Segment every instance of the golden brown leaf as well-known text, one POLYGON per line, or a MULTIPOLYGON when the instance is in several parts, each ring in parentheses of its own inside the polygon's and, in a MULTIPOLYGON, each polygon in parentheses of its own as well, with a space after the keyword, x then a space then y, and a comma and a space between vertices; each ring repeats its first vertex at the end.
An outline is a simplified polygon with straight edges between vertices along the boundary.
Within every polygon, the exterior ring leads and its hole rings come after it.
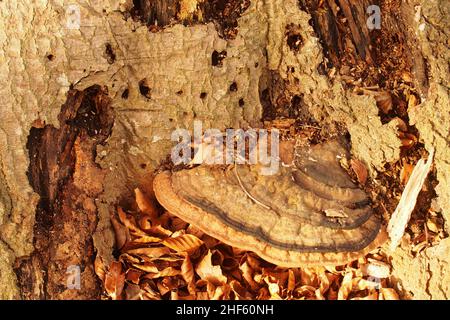
POLYGON ((135 284, 139 284, 140 277, 144 273, 140 271, 135 269, 128 269, 126 272, 126 280, 135 284))
POLYGON ((144 276, 144 278, 149 279, 153 279, 163 277, 168 277, 175 276, 181 274, 181 271, 172 267, 170 267, 163 269, 163 270, 152 273, 149 273, 144 276))
POLYGON ((188 290, 190 294, 195 294, 195 275, 193 266, 190 259, 188 255, 186 255, 186 256, 181 267, 181 273, 185 281, 186 281, 188 290))
POLYGON ((134 244, 153 243, 157 243, 162 241, 164 239, 162 239, 158 237, 150 236, 144 235, 146 236, 139 236, 134 240, 133 241, 134 244))
POLYGON ((120 222, 124 225, 131 231, 135 234, 141 236, 146 236, 146 233, 144 232, 136 226, 136 223, 129 218, 125 212, 121 207, 118 207, 117 210, 119 216, 120 222))
POLYGON ((97 255, 94 262, 94 269, 96 274, 102 282, 103 281, 104 281, 106 273, 106 267, 104 263, 102 258, 98 255, 97 255))
POLYGON ((132 265, 133 267, 148 273, 158 273, 159 271, 159 270, 156 265, 152 263, 146 262, 147 263, 139 264, 134 264, 132 265))
POLYGON ((253 291, 257 291, 259 288, 260 287, 253 278, 253 272, 251 268, 248 264, 249 263, 245 262, 239 267, 242 272, 243 277, 247 282, 250 286, 253 291))
POLYGON ((234 280, 233 279, 230 283, 230 287, 233 292, 234 292, 236 301, 237 300, 244 300, 251 299, 251 295, 249 293, 238 281, 234 280))
POLYGON ((121 299, 121 296, 124 285, 125 277, 125 273, 122 272, 122 264, 114 260, 111 264, 109 269, 105 276, 105 287, 106 291, 110 297, 114 300, 121 299))
POLYGON ((363 185, 366 183, 368 175, 367 169, 366 167, 360 160, 356 159, 352 159, 351 158, 350 163, 352 169, 355 173, 357 177, 358 182, 363 185))
POLYGON ((381 288, 380 291, 381 295, 382 295, 384 300, 398 300, 400 299, 398 295, 394 289, 390 288, 381 288))
POLYGON ((140 211, 145 214, 151 217, 153 223, 156 224, 159 215, 158 210, 155 204, 156 202, 155 200, 153 201, 148 198, 139 188, 137 188, 133 191, 135 191, 136 202, 140 211))
POLYGON ((212 255, 210 250, 199 263, 196 268, 196 272, 200 277, 200 278, 208 281, 214 284, 222 284, 227 282, 227 278, 223 274, 220 266, 213 266, 211 259, 212 255))
POLYGON ((149 283, 143 283, 145 284, 141 285, 141 299, 146 300, 161 300, 161 295, 155 290, 151 287, 149 283))
POLYGON ((157 258, 167 254, 171 254, 169 248, 165 247, 147 247, 145 248, 140 248, 132 249, 125 251, 129 254, 138 255, 144 255, 151 258, 157 258))
POLYGON ((192 252, 199 248, 203 243, 203 241, 191 234, 185 234, 180 236, 168 238, 163 241, 162 240, 162 244, 169 248, 178 252, 192 252))
POLYGON ((288 283, 287 288, 288 292, 292 292, 295 288, 296 283, 294 271, 291 269, 289 269, 288 272, 289 276, 288 277, 288 283))
POLYGON ((344 276, 341 286, 339 289, 338 294, 338 300, 347 300, 348 297, 350 293, 353 289, 353 283, 352 278, 353 280, 353 276, 352 272, 347 272, 344 276))

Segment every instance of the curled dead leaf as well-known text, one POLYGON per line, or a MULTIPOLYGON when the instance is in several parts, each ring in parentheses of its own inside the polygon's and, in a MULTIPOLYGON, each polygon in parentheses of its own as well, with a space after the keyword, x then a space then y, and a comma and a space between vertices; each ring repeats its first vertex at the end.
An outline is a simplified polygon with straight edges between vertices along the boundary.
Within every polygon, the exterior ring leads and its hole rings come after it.
POLYGON ((147 274, 143 277, 147 279, 152 279, 164 277, 170 277, 178 275, 182 274, 181 273, 181 271, 172 267, 168 267, 164 269, 163 270, 147 274))
POLYGON ((136 255, 143 255, 152 258, 157 258, 170 253, 170 252, 169 248, 165 247, 146 247, 144 248, 140 248, 132 249, 125 251, 129 254, 136 255))
POLYGON ((351 158, 350 163, 352 169, 355 173, 357 177, 358 182, 363 185, 366 183, 368 175, 368 172, 366 167, 360 160, 356 159, 352 159, 351 158))
POLYGON ((131 268, 126 271, 126 280, 135 284, 139 284, 140 278, 142 276, 143 272, 135 269, 131 269, 131 268))
POLYGON ((181 274, 186 282, 187 283, 187 287, 190 294, 195 294, 195 275, 193 266, 191 261, 188 255, 187 254, 185 258, 183 261, 181 268, 181 274))
POLYGON ((107 270, 102 258, 98 255, 97 255, 94 262, 94 269, 96 274, 102 282, 103 281, 104 281, 107 270))
POLYGON ((294 271, 291 269, 289 269, 288 272, 288 283, 287 288, 288 292, 292 292, 295 288, 296 283, 294 271))
POLYGON ((258 290, 260 286, 258 284, 253 278, 253 271, 252 269, 247 262, 245 262, 238 268, 241 270, 243 278, 245 279, 250 286, 253 291, 257 291, 258 290))
POLYGON ((223 274, 220 266, 216 266, 212 265, 212 253, 208 249, 208 252, 199 263, 196 268, 196 272, 200 277, 200 278, 208 281, 214 284, 222 284, 227 282, 227 278, 223 274))
POLYGON ((230 283, 231 290, 234 292, 236 301, 237 300, 246 300, 251 299, 251 295, 249 293, 238 281, 234 280, 233 279, 230 283))
POLYGON ((153 201, 148 198, 139 188, 137 188, 133 191, 135 191, 135 196, 136 202, 140 211, 145 214, 151 217, 152 221, 152 222, 156 223, 158 219, 159 213, 158 215, 158 210, 156 206, 156 201, 153 201))
POLYGON ((114 260, 111 264, 109 269, 105 276, 105 289, 107 293, 111 299, 116 300, 121 299, 121 295, 124 287, 125 274, 122 270, 122 264, 114 260))
POLYGON ((380 279, 389 277, 390 275, 390 266, 385 263, 378 261, 372 261, 372 262, 365 264, 362 265, 361 268, 362 273, 369 276, 380 279))
POLYGON ((339 289, 338 294, 338 300, 347 300, 348 297, 350 293, 353 289, 353 280, 352 282, 353 276, 352 272, 347 272, 344 276, 341 286, 339 289))
POLYGON ((131 216, 130 219, 125 212, 121 207, 118 207, 117 210, 119 218, 121 223, 127 227, 132 233, 137 235, 140 236, 146 236, 146 233, 139 228, 137 226, 134 220, 131 216))
POLYGON ((398 300, 400 299, 399 296, 395 290, 391 288, 382 288, 381 287, 380 292, 384 300, 398 300))

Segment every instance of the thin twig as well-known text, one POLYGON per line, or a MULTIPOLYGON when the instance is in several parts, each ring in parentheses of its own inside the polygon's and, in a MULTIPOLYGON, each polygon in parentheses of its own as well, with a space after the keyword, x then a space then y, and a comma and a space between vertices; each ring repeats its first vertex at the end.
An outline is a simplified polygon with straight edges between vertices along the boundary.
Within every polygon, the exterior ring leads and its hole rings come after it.
POLYGON ((247 196, 257 204, 262 206, 265 208, 270 210, 271 208, 268 206, 264 204, 255 198, 247 191, 242 182, 239 176, 237 169, 237 165, 235 163, 234 167, 234 171, 239 184, 242 189, 247 196))

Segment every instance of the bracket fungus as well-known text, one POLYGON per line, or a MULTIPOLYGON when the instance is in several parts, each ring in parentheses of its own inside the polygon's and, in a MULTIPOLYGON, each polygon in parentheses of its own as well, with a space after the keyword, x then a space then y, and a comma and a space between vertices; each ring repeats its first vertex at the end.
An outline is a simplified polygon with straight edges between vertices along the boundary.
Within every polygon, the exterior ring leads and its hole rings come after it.
POLYGON ((272 175, 261 175, 258 165, 200 166, 175 172, 165 171, 158 174, 154 181, 155 194, 159 202, 171 213, 192 224, 208 234, 230 245, 254 252, 266 260, 282 267, 295 267, 305 265, 337 265, 349 262, 371 251, 381 245, 386 239, 386 233, 379 217, 373 213, 370 200, 364 191, 358 188, 340 165, 340 160, 349 156, 342 144, 336 141, 331 141, 296 151, 294 164, 288 167, 280 166, 278 172, 272 175))

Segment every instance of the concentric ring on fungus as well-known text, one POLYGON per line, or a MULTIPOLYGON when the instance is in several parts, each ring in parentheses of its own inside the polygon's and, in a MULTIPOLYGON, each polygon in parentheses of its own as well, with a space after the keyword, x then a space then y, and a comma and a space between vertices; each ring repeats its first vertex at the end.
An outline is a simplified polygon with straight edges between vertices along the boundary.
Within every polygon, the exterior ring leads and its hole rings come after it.
POLYGON ((157 175, 154 181, 154 188, 157 199, 168 211, 212 236, 229 245, 254 252, 268 261, 283 267, 295 267, 305 265, 339 265, 352 261, 380 246, 387 238, 379 217, 373 214, 368 196, 353 183, 347 173, 341 168, 338 160, 349 155, 342 145, 335 140, 326 143, 303 149, 296 158, 294 167, 280 167, 275 175, 260 175, 258 165, 234 165, 227 168, 203 165, 190 169, 174 172, 166 171, 157 175))

